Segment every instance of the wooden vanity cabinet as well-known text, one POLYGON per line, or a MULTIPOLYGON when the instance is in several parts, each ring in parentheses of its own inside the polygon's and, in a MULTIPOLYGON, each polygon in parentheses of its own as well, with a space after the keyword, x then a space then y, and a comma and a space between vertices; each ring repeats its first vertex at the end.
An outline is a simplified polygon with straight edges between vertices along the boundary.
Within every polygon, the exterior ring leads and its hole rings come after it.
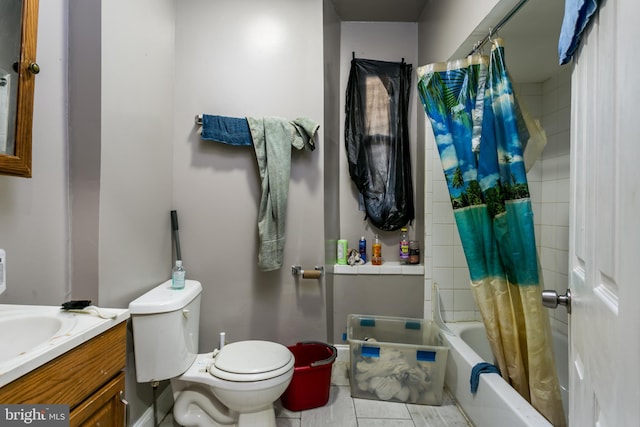
POLYGON ((123 371, 107 384, 83 402, 70 413, 70 426, 86 426, 125 427, 125 408, 122 401, 125 385, 125 376, 123 371))
POLYGON ((0 403, 7 404, 68 404, 70 409, 70 426, 96 426, 123 427, 125 423, 126 408, 122 400, 125 388, 124 370, 126 361, 126 322, 122 322, 117 325, 31 372, 0 388, 0 403))

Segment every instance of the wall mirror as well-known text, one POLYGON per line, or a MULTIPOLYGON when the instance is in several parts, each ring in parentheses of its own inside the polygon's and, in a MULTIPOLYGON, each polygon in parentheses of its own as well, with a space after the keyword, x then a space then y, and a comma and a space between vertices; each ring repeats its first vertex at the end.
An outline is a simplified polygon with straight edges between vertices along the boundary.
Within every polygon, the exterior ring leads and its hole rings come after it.
POLYGON ((31 157, 33 105, 35 82, 35 76, 40 70, 35 60, 38 16, 38 0, 0 0, 0 60, 0 174, 27 177, 31 177, 31 157))

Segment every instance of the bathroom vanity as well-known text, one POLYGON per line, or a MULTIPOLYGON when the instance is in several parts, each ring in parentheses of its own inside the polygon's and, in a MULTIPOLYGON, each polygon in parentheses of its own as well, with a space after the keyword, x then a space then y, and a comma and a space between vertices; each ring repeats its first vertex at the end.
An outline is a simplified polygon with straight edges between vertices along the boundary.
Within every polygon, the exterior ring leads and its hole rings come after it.
MULTIPOLYGON (((126 358, 126 327, 128 315, 128 310, 117 310, 118 316, 114 319, 101 319, 85 314, 76 314, 79 318, 73 328, 50 339, 43 349, 36 348, 33 352, 42 354, 29 358, 29 351, 23 353, 19 356, 26 356, 27 372, 0 387, 0 402, 4 404, 64 404, 69 405, 70 426, 90 425, 125 426, 126 406, 124 399, 125 382, 124 373, 126 358), (88 322, 90 326, 78 326, 88 322)), ((0 380, 11 372, 0 372, 0 380)), ((0 324, 4 315, 0 309, 0 324)))

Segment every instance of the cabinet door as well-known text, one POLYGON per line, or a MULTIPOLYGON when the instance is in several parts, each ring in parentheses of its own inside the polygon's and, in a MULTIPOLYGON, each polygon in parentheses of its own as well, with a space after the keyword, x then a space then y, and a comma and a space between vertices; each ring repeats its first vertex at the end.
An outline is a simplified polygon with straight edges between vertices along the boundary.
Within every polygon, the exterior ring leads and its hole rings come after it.
POLYGON ((124 394, 125 386, 125 377, 124 372, 121 372, 109 382, 95 393, 89 397, 70 413, 70 427, 80 426, 109 427, 125 427, 125 414, 126 408, 121 398, 121 394, 124 394))

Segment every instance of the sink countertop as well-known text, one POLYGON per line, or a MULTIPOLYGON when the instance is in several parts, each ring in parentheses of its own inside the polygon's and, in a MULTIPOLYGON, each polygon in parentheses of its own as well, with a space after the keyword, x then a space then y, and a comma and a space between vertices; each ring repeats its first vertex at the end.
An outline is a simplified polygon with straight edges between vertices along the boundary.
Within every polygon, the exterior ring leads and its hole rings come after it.
MULTIPOLYGON (((117 316, 113 319, 105 319, 93 314, 69 312, 62 310, 60 306, 48 306, 0 304, 0 325, 3 318, 37 316, 54 317, 62 321, 62 326, 53 336, 30 349, 21 353, 10 359, 0 362, 0 387, 5 385, 47 363, 59 356, 88 341, 129 318, 129 309, 100 308, 100 310, 117 316)), ((1 347, 10 346, 11 342, 0 342, 1 347)))

